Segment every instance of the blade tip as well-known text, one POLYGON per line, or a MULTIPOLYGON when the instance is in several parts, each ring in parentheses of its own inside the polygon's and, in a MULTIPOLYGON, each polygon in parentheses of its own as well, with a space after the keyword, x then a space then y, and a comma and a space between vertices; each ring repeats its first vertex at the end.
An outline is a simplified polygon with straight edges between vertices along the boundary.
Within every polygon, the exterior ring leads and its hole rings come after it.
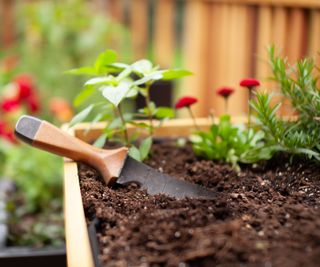
POLYGON ((14 132, 16 137, 27 143, 32 143, 37 132, 41 124, 41 120, 38 119, 34 117, 26 115, 22 115, 19 119, 16 125, 15 130, 14 132))

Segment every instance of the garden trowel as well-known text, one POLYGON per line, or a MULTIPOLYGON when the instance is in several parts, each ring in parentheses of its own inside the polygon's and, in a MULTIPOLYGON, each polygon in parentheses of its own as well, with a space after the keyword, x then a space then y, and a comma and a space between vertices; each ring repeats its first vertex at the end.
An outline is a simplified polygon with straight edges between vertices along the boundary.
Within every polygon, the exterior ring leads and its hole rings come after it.
POLYGON ((114 182, 125 185, 131 183, 137 183, 151 195, 159 194, 163 194, 180 199, 186 197, 211 199, 215 197, 215 193, 201 186, 184 181, 176 179, 158 171, 132 158, 128 154, 128 148, 124 147, 116 149, 109 150, 97 148, 88 144, 77 138, 72 136, 47 122, 27 115, 21 117, 17 123, 15 130, 15 135, 20 139, 33 146, 52 153, 69 158, 75 161, 86 163, 99 171, 108 186, 114 182))

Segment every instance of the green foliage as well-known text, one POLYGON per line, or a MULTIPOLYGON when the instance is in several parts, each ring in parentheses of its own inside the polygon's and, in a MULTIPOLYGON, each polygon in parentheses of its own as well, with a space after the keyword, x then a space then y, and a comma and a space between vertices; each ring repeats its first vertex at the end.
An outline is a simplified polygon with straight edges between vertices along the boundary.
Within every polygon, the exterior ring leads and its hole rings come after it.
MULTIPOLYGON (((110 47, 117 48, 121 53, 122 58, 127 60, 131 57, 130 40, 129 32, 120 25, 110 21, 105 13, 98 7, 84 0, 72 0, 60 1, 55 0, 51 1, 29 2, 21 1, 17 1, 17 15, 18 31, 17 35, 18 39, 11 52, 18 57, 19 61, 17 72, 28 72, 35 76, 39 89, 42 90, 43 99, 43 103, 47 103, 51 96, 63 96, 69 100, 73 99, 81 87, 84 80, 82 77, 73 77, 62 74, 64 70, 70 69, 74 66, 87 65, 98 52, 103 50, 106 44, 110 47)), ((77 73, 92 75, 97 73, 90 68, 84 68, 77 73)), ((94 66, 102 73, 105 67, 98 63, 106 59, 98 59, 94 66)))
POLYGON ((80 105, 91 99, 96 95, 96 98, 102 99, 102 102, 95 101, 75 116, 71 122, 71 126, 79 122, 86 120, 94 109, 97 116, 92 121, 100 121, 107 120, 108 123, 102 134, 95 144, 99 146, 103 145, 106 139, 113 139, 121 137, 120 141, 125 144, 131 147, 130 154, 135 158, 139 160, 145 159, 148 155, 152 142, 151 137, 156 126, 154 122, 155 118, 160 121, 160 126, 162 121, 174 117, 174 110, 168 107, 158 107, 150 100, 150 88, 153 83, 160 80, 172 80, 192 74, 189 71, 177 69, 160 70, 158 66, 153 65, 149 60, 145 59, 139 60, 130 65, 120 62, 116 62, 117 56, 115 52, 111 50, 106 50, 97 57, 93 65, 67 71, 68 74, 80 75, 84 74, 94 76, 85 83, 85 89, 75 98, 74 105, 80 105), (138 113, 126 112, 122 110, 123 103, 129 99, 135 98, 140 93, 145 99, 146 106, 138 111, 138 113), (139 149, 132 144, 138 136, 129 137, 127 127, 130 123, 144 131, 147 130, 149 134, 148 138, 142 141, 139 149), (149 120, 149 123, 135 121, 136 118, 149 120), (104 102, 100 110, 95 109, 104 102))
POLYGON ((62 161, 56 156, 33 148, 28 146, 22 146, 7 144, 0 140, 0 151, 3 151, 6 161, 2 169, 0 168, 1 177, 7 177, 14 181, 17 187, 16 192, 10 196, 7 206, 7 210, 9 214, 8 224, 10 231, 8 239, 9 244, 15 246, 24 245, 41 247, 45 245, 56 246, 61 246, 64 242, 62 198, 62 161))
POLYGON ((147 158, 151 148, 152 144, 152 139, 150 136, 142 141, 138 149, 136 146, 132 145, 129 150, 129 154, 130 156, 138 161, 142 161, 147 158))
POLYGON ((274 148, 270 146, 266 148, 264 141, 264 132, 260 131, 255 131, 252 129, 246 129, 236 126, 231 123, 231 119, 229 115, 222 115, 218 124, 212 124, 209 132, 198 132, 191 136, 190 140, 191 140, 195 153, 199 156, 213 160, 222 160, 231 164, 238 169, 238 163, 251 163, 265 159, 270 159, 274 148))
POLYGON ((288 99, 297 117, 293 120, 287 120, 278 117, 276 113, 281 104, 271 105, 272 96, 265 93, 258 93, 256 99, 251 103, 252 107, 256 110, 258 123, 266 134, 266 141, 277 147, 277 151, 284 151, 294 155, 305 155, 309 158, 314 158, 320 161, 320 134, 320 123, 318 119, 320 116, 320 89, 317 85, 319 78, 319 70, 315 65, 313 60, 308 58, 300 60, 294 65, 290 65, 287 60, 275 55, 274 46, 269 49, 270 62, 273 73, 272 79, 276 81, 282 94, 288 99))
POLYGON ((11 146, 10 151, 7 155, 6 165, 3 174, 4 176, 9 177, 15 181, 23 196, 26 203, 25 212, 32 213, 41 210, 45 210, 47 206, 50 206, 51 201, 58 201, 62 202, 61 198, 62 190, 62 161, 58 159, 58 157, 48 153, 26 146, 11 146))

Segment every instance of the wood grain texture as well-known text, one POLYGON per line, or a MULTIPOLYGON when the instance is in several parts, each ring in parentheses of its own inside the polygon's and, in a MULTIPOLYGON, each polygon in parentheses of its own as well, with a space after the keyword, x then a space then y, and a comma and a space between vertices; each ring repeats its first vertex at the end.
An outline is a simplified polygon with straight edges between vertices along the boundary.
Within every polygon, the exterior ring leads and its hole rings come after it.
POLYGON ((194 75, 183 79, 182 86, 182 93, 180 94, 187 95, 196 96, 201 104, 197 105, 194 105, 193 109, 196 116, 204 116, 208 114, 208 95, 207 93, 208 79, 209 57, 208 59, 210 45, 209 38, 209 28, 210 30, 209 18, 210 12, 208 3, 196 1, 187 1, 184 20, 185 22, 184 28, 183 55, 185 68, 188 69, 194 73, 194 75))
POLYGON ((288 9, 283 7, 275 7, 274 9, 272 23, 272 28, 273 30, 272 35, 272 39, 273 43, 279 50, 284 51, 284 50, 286 46, 287 33, 288 29, 288 9))
POLYGON ((66 246, 67 256, 67 263, 68 267, 94 267, 93 260, 85 218, 82 201, 79 183, 77 164, 73 162, 69 162, 65 161, 64 166, 64 203, 65 225, 66 246))
POLYGON ((289 17, 289 22, 290 26, 288 30, 288 34, 286 52, 287 57, 288 55, 288 60, 292 63, 301 58, 305 55, 305 50, 306 30, 306 23, 304 13, 305 12, 301 9, 296 8, 291 10, 289 17))
MULTIPOLYGON (((93 257, 92 255, 84 211, 79 182, 77 163, 73 162, 68 159, 64 159, 64 206, 65 228, 65 233, 67 257, 67 267, 94 267, 93 257)), ((67 124, 62 126, 62 130, 73 136, 75 134, 73 129, 69 129, 67 124)))
POLYGON ((256 36, 257 34, 257 39, 256 56, 257 54, 256 63, 256 75, 255 75, 258 79, 262 81, 262 87, 266 87, 266 79, 270 74, 270 70, 268 64, 268 58, 267 47, 271 44, 272 36, 272 11, 271 7, 267 6, 260 6, 258 10, 258 26, 256 36))
POLYGON ((320 66, 320 18, 320 10, 313 10, 311 11, 310 24, 310 29, 308 38, 309 40, 308 55, 312 57, 316 60, 318 66, 320 66))
POLYGON ((15 19, 14 15, 15 1, 13 0, 4 0, 0 1, 0 21, 1 19, 0 27, 1 45, 6 48, 10 47, 13 43, 15 38, 15 19))
POLYGON ((125 147, 110 150, 100 149, 86 143, 79 139, 74 137, 45 121, 42 121, 33 139, 32 146, 36 147, 49 152, 65 157, 69 158, 78 162, 83 162, 96 168, 101 174, 106 184, 110 184, 115 178, 119 177, 122 168, 128 153, 128 149, 125 147))
MULTIPOLYGON (((164 122, 160 128, 155 128, 155 136, 168 136, 172 137, 187 136, 194 132, 195 128, 192 119, 188 118, 180 118, 178 119, 174 119, 164 122)), ((73 129, 77 137, 88 142, 92 142, 100 136, 102 129, 107 125, 102 122, 101 123, 97 123, 90 127, 90 131, 85 131, 90 124, 86 123, 80 123, 76 126, 73 129)), ((212 121, 210 118, 197 118, 196 120, 197 124, 200 128, 204 130, 209 129, 209 125, 211 125, 212 121)), ((232 116, 232 123, 246 123, 247 118, 243 116, 232 116)), ((129 135, 132 135, 135 131, 135 127, 129 124, 128 129, 129 135)), ((148 121, 141 121, 147 124, 150 122, 148 121)), ((214 121, 217 122, 217 118, 215 118, 214 121)))
POLYGON ((293 7, 314 8, 320 8, 320 1, 318 0, 195 0, 198 1, 204 1, 216 3, 238 4, 248 5, 252 5, 265 6, 265 5, 272 6, 280 6, 293 7))
POLYGON ((140 59, 145 57, 147 53, 148 43, 148 27, 149 23, 148 18, 148 0, 132 0, 130 7, 130 14, 131 22, 130 20, 131 37, 134 55, 134 59, 140 59))
POLYGON ((161 66, 165 68, 171 67, 174 60, 175 44, 176 33, 175 32, 175 16, 176 12, 175 7, 176 0, 157 0, 155 3, 154 41, 154 52, 155 62, 161 66))

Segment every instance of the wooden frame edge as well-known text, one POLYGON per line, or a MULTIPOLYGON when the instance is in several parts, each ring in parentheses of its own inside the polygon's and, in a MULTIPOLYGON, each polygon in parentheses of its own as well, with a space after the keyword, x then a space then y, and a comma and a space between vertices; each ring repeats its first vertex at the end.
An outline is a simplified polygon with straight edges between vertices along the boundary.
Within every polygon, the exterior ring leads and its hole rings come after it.
MULTIPOLYGON (((66 247, 67 255, 67 267, 94 267, 93 259, 85 217, 79 182, 77 163, 65 158, 64 161, 64 204, 65 226, 66 247)), ((74 131, 65 125, 61 128, 69 133, 69 134, 74 135, 74 131)))

